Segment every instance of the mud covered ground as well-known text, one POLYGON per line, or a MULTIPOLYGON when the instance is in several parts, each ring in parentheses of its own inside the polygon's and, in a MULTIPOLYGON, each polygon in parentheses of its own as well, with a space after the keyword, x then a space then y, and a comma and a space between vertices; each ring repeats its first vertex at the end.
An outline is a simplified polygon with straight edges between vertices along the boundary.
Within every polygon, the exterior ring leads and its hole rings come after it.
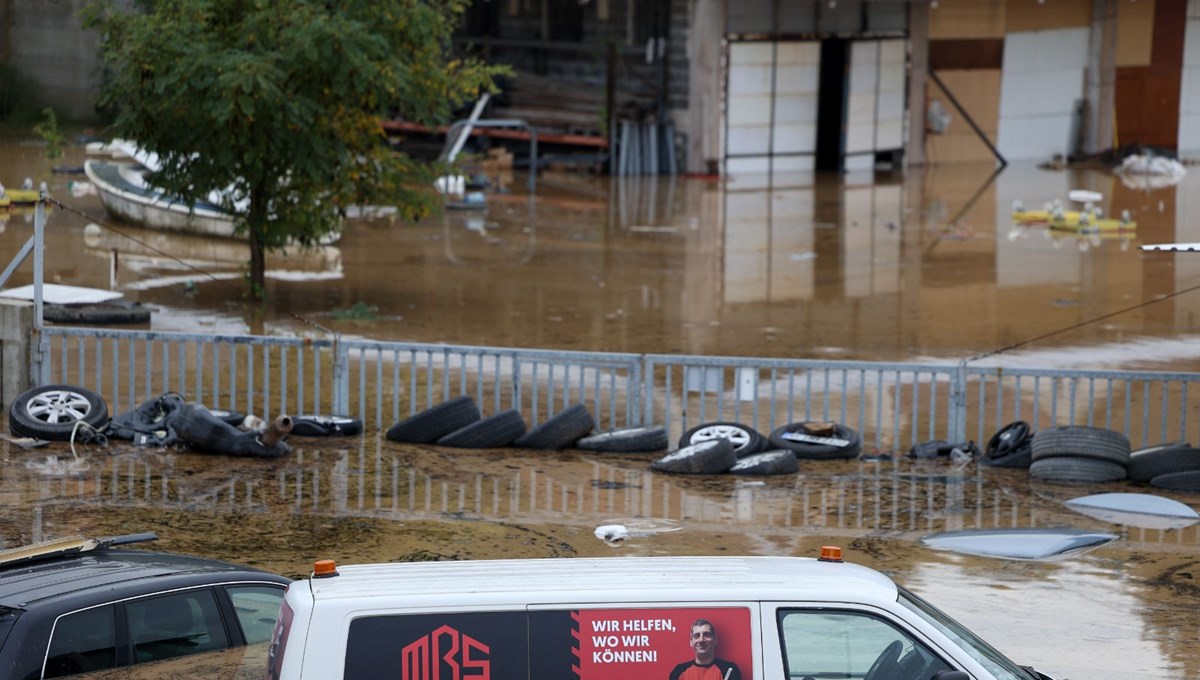
MULTIPOLYGON (((694 554, 814 555, 824 543, 844 546, 849 559, 885 571, 964 622, 1013 658, 1061 678, 1186 678, 1200 674, 1200 653, 1193 642, 1200 623, 1200 587, 1196 582, 1200 526, 1164 530, 1106 523, 1071 511, 1061 501, 1090 493, 1145 490, 1124 482, 1083 488, 1032 482, 1025 472, 951 465, 948 461, 804 462, 800 474, 769 478, 666 476, 649 471, 650 455, 516 451, 479 452, 392 444, 372 435, 350 440, 295 440, 291 457, 272 461, 229 459, 175 451, 160 452, 120 445, 81 450, 78 461, 64 444, 28 451, 0 442, 0 536, 6 546, 71 534, 106 535, 149 530, 159 533, 157 548, 232 560, 303 579, 316 559, 331 558, 343 563, 492 558, 694 554), (1118 541, 1081 556, 1050 562, 1011 561, 934 551, 921 543, 922 536, 947 530, 1012 527, 1072 527, 1116 533, 1118 541), (596 526, 624 522, 632 536, 611 545, 593 535, 596 526)), ((204 677, 241 678, 261 673, 262 655, 252 651, 171 664, 205 664, 204 677)))

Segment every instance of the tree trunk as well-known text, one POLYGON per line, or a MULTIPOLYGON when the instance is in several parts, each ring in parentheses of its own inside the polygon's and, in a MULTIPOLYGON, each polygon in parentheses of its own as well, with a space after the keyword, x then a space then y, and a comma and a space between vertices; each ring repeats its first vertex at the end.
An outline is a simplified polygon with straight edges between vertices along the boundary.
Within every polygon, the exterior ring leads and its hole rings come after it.
POLYGON ((250 247, 249 280, 251 296, 254 300, 261 301, 266 299, 265 278, 265 257, 266 245, 265 240, 267 225, 267 213, 265 206, 264 193, 257 189, 257 184, 250 192, 250 203, 248 211, 247 237, 250 247))
POLYGON ((264 300, 266 296, 265 285, 265 249, 258 226, 251 225, 249 229, 250 259, 250 277, 251 297, 256 300, 264 300))

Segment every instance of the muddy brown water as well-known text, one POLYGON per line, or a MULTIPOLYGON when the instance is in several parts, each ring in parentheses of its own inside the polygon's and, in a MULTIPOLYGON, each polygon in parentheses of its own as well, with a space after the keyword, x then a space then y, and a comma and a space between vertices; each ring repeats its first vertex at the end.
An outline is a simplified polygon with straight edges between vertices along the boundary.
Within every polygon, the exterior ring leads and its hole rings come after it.
MULTIPOLYGON (((26 175, 45 181, 68 209, 53 209, 47 229, 47 281, 121 290, 156 309, 151 329, 267 333, 312 332, 294 314, 350 335, 392 340, 619 351, 891 360, 960 358, 1004 346, 1185 289, 1200 280, 1200 256, 1139 253, 1139 243, 1200 240, 1189 185, 1146 192, 1097 172, 1048 172, 1014 166, 992 179, 990 167, 949 166, 898 177, 776 178, 772 185, 740 177, 723 184, 668 178, 608 179, 543 172, 532 206, 518 177, 508 194, 490 194, 487 212, 449 212, 412 226, 381 220, 353 222, 335 247, 273 260, 267 305, 247 304, 236 286, 244 251, 236 244, 167 236, 113 223, 93 195, 72 195, 81 177, 50 174, 51 164, 82 164, 81 149, 51 163, 37 146, 12 136, 0 140, 0 183, 17 186, 26 175), (1137 231, 1094 239, 1013 226, 1006 220, 1014 198, 1034 208, 1074 187, 1100 190, 1109 213, 1130 209, 1137 231), (232 281, 213 283, 156 249, 232 281), (111 230, 84 231, 90 221, 113 226, 145 246, 111 230), (376 311, 354 319, 355 304, 376 311)), ((1174 679, 1199 677, 1200 527, 1160 530, 1105 523, 1068 510, 1061 501, 1089 493, 1148 490, 1125 484, 1074 487, 1033 483, 1024 472, 953 467, 948 461, 805 463, 799 475, 758 480, 730 477, 682 478, 649 472, 650 456, 521 452, 469 452, 391 444, 370 433, 350 440, 293 440, 293 455, 278 461, 234 460, 121 446, 81 449, 78 464, 65 444, 31 451, 0 442, 0 539, 5 547, 62 535, 157 531, 161 549, 225 558, 301 578, 320 557, 341 562, 669 554, 815 555, 821 544, 840 544, 851 559, 882 570, 927 597, 1017 660, 1060 678, 1174 679), (919 538, 937 531, 996 527, 1071 527, 1114 532, 1120 540, 1081 556, 1048 563, 955 555, 925 548, 919 538), (633 537, 613 547, 593 536, 595 527, 615 521, 633 528, 633 537)), ((1190 369, 1199 362, 1200 299, 1189 293, 1015 350, 1004 360, 1055 367, 1190 369)), ((0 258, 6 263, 32 232, 31 212, 0 213, 0 258)), ((187 673, 201 677, 255 677, 262 657, 253 653, 187 673)), ((32 281, 27 263, 9 285, 32 281)), ((1165 494, 1196 507, 1200 495, 1165 494)))

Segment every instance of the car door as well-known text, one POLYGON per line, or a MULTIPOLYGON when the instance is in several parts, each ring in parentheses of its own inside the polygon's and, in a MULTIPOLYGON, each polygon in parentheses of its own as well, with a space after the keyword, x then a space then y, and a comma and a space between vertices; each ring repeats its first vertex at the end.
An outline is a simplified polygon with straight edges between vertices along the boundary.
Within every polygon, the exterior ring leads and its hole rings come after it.
POLYGON ((911 629, 884 612, 872 608, 822 604, 774 603, 763 607, 764 677, 768 679, 811 680, 824 677, 851 677, 866 680, 927 680, 943 670, 952 670, 956 668, 939 649, 917 631, 911 629))

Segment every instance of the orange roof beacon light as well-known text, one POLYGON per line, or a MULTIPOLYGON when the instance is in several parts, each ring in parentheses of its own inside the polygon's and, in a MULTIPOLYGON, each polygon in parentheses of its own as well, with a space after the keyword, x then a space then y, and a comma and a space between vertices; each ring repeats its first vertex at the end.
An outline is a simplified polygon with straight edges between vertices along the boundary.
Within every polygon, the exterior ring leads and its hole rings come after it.
POLYGON ((842 550, 839 546, 822 546, 820 552, 818 559, 817 561, 841 563, 843 562, 842 550))
POLYGON ((337 570, 335 560, 324 559, 322 560, 317 560, 314 564, 313 578, 325 578, 337 576, 339 575, 337 570))

